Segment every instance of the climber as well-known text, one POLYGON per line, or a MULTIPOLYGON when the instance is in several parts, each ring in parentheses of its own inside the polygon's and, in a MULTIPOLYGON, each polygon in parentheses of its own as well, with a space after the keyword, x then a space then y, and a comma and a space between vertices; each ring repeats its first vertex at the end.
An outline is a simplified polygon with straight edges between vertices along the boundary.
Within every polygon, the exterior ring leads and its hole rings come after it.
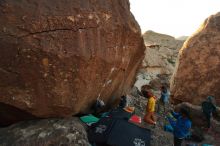
POLYGON ((160 114, 161 110, 160 112, 161 106, 162 106, 164 110, 164 114, 166 111, 166 107, 169 101, 169 96, 168 89, 164 86, 162 86, 161 89, 161 95, 158 105, 158 111, 160 114))
POLYGON ((119 105, 120 108, 125 108, 127 105, 127 97, 124 95, 122 96, 121 97, 119 105))
POLYGON ((97 98, 95 102, 92 106, 92 110, 94 111, 94 115, 98 116, 105 106, 105 105, 104 101, 98 98, 97 98))
POLYGON ((147 97, 149 97, 148 100, 146 108, 146 113, 144 117, 144 121, 150 124, 156 125, 156 121, 154 113, 155 112, 156 96, 154 96, 152 90, 149 90, 145 93, 147 93, 147 97))
POLYGON ((204 100, 202 103, 202 109, 203 113, 206 118, 207 122, 207 128, 206 126, 207 130, 209 130, 211 125, 210 126, 211 118, 212 114, 216 111, 216 107, 213 101, 214 101, 214 97, 212 96, 208 96, 205 102, 204 100))
POLYGON ((179 113, 174 112, 172 111, 167 117, 173 129, 174 139, 174 146, 181 146, 181 144, 184 138, 186 138, 189 134, 191 126, 191 124, 192 124, 190 119, 189 112, 186 108, 181 108, 179 113), (175 118, 172 118, 173 117, 175 118))

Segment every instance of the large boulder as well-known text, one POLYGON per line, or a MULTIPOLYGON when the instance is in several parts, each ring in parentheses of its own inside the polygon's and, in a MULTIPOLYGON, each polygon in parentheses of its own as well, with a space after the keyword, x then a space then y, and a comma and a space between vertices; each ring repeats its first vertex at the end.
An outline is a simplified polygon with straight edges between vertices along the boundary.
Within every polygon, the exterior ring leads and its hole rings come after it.
POLYGON ((202 111, 202 110, 201 106, 195 105, 193 105, 189 103, 185 102, 181 103, 175 106, 175 111, 178 111, 176 112, 180 111, 181 108, 187 108, 189 110, 191 119, 192 121, 193 126, 206 127, 207 123, 206 124, 206 119, 202 111))
POLYGON ((171 95, 172 93, 174 103, 184 102, 189 102, 193 104, 201 104, 201 102, 205 100, 208 95, 216 96, 216 102, 219 107, 220 103, 220 60, 220 13, 215 14, 217 15, 213 15, 206 19, 205 21, 198 31, 191 37, 187 40, 182 48, 179 53, 179 57, 175 72, 173 76, 171 87, 171 95))
POLYGON ((0 103, 4 105, 1 108, 0 118, 4 125, 10 122, 12 118, 14 122, 25 118, 40 117, 64 117, 87 111, 95 100, 99 98, 110 104, 122 93, 126 93, 130 88, 134 81, 136 71, 143 58, 145 48, 139 26, 130 11, 129 0, 123 0, 108 1, 98 0, 68 0, 64 1, 56 0, 46 0, 42 1, 34 0, 30 1, 24 0, 15 1, 11 0, 0 1, 0 103), (18 110, 20 114, 16 114, 18 110), (3 122, 8 119, 8 122, 3 122))
MULTIPOLYGON (((181 103, 175 106, 175 111, 180 111, 181 108, 185 108, 189 109, 190 117, 192 122, 192 126, 195 127, 200 127, 198 128, 207 127, 207 121, 205 116, 202 111, 202 107, 200 106, 191 104, 191 103, 184 102, 182 103, 181 103)), ((220 133, 220 124, 219 120, 220 120, 219 118, 220 114, 220 110, 218 107, 217 110, 215 114, 214 113, 211 119, 211 126, 213 127, 213 131, 220 133)))
POLYGON ((0 145, 3 146, 88 146, 90 145, 88 141, 87 136, 86 130, 78 118, 68 118, 66 119, 47 119, 43 120, 27 121, 18 123, 13 125, 9 127, 3 128, 0 129, 0 145))

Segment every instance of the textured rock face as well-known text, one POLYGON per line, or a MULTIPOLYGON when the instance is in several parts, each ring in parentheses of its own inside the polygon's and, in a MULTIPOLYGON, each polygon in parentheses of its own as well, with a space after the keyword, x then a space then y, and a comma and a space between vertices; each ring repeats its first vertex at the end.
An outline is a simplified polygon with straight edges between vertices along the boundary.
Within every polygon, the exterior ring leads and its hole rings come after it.
POLYGON ((22 0, 19 1, 9 0, 7 1, 0 1, 0 90, 0 103, 4 104, 3 110, 9 113, 15 113, 14 116, 9 115, 0 115, 0 119, 5 119, 13 117, 14 121, 19 117, 13 109, 8 107, 13 107, 37 117, 46 117, 69 116, 77 113, 86 111, 95 100, 99 97, 109 104, 122 93, 128 90, 133 82, 136 70, 143 59, 144 45, 139 26, 130 12, 129 1, 127 0, 114 1, 92 0, 68 0, 64 1, 56 0, 48 0, 42 1, 34 0, 30 1, 22 0))
POLYGON ((161 80, 163 84, 164 83, 169 84, 169 81, 174 70, 175 64, 178 54, 178 52, 184 42, 184 40, 178 40, 171 36, 154 32, 152 31, 146 31, 143 36, 146 48, 145 53, 145 57, 142 64, 142 68, 138 75, 136 85, 139 89, 141 85, 145 84, 149 84, 149 82, 156 79, 161 80), (163 79, 157 76, 166 76, 166 80, 164 77, 163 79))
POLYGON ((183 47, 180 51, 178 63, 172 80, 171 93, 173 96, 173 101, 177 103, 182 101, 189 102, 193 104, 201 104, 201 102, 205 100, 208 95, 212 95, 216 97, 216 102, 219 107, 220 103, 220 72, 220 13, 209 17, 204 23, 201 27, 196 34, 195 34, 185 43, 183 47))
POLYGON ((146 71, 153 74, 166 74, 171 75, 173 72, 175 64, 178 54, 179 49, 181 48, 184 41, 182 40, 177 40, 173 37, 168 35, 162 34, 157 33, 152 31, 148 31, 143 35, 146 47, 145 56, 143 63, 143 67, 145 67, 146 71))
POLYGON ((1 128, 0 131, 0 145, 3 146, 10 146, 14 145, 19 146, 56 146, 60 145, 59 146, 63 145, 68 146, 86 146, 90 145, 87 138, 87 134, 85 129, 77 118, 70 118, 66 119, 51 119, 34 121, 22 122, 11 126, 6 128, 1 128))

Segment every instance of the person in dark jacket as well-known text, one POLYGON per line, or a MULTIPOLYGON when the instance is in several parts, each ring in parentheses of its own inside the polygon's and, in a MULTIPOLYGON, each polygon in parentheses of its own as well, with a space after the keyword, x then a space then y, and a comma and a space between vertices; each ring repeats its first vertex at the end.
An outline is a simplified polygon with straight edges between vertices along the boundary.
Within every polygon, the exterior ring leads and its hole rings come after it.
POLYGON ((214 111, 215 113, 216 109, 216 108, 213 102, 214 98, 213 96, 208 96, 206 101, 202 102, 202 109, 203 113, 206 118, 207 122, 207 130, 210 128, 211 124, 210 125, 211 121, 211 117, 214 111))
POLYGON ((125 108, 127 104, 127 97, 124 95, 122 96, 121 97, 119 105, 120 108, 125 108))
POLYGON ((173 130, 174 138, 174 146, 181 146, 183 139, 187 137, 189 134, 192 123, 190 119, 189 113, 187 109, 183 108, 181 108, 179 113, 173 112, 171 112, 172 116, 168 116, 168 119, 174 131, 173 130), (172 118, 173 117, 175 118, 172 118))

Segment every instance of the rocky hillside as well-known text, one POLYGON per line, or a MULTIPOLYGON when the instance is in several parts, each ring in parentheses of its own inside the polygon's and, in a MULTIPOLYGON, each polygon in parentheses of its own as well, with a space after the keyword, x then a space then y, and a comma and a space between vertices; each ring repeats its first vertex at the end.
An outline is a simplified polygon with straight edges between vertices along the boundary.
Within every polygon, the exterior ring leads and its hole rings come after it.
POLYGON ((23 0, 18 1, 10 0, 0 2, 0 79, 0 104, 2 104, 0 111, 1 124, 7 124, 26 119, 39 117, 43 118, 52 117, 64 117, 87 111, 98 97, 103 100, 109 105, 123 93, 129 90, 134 81, 136 71, 143 58, 145 48, 140 29, 131 12, 128 0, 112 1, 92 1, 94 0, 78 1, 66 0, 65 2, 58 0, 46 0, 42 1, 34 0, 31 1, 23 0))
POLYGON ((199 30, 187 41, 181 50, 179 56, 178 62, 176 66, 176 70, 173 78, 171 87, 172 91, 173 99, 176 103, 184 101, 189 102, 193 104, 200 104, 208 95, 212 95, 216 97, 216 101, 219 107, 220 103, 220 60, 220 12, 215 15, 210 16, 207 20, 206 18, 205 22, 201 26, 199 30))
POLYGON ((169 80, 174 70, 175 64, 178 54, 179 49, 181 48, 184 42, 183 40, 178 40, 171 36, 163 34, 160 34, 152 31, 148 31, 143 34, 143 35, 146 48, 145 53, 145 57, 142 64, 142 68, 140 72, 139 71, 138 82, 137 80, 136 85, 139 89, 141 85, 145 84, 149 84, 150 81, 157 79, 162 80, 163 83, 169 84, 169 80))

